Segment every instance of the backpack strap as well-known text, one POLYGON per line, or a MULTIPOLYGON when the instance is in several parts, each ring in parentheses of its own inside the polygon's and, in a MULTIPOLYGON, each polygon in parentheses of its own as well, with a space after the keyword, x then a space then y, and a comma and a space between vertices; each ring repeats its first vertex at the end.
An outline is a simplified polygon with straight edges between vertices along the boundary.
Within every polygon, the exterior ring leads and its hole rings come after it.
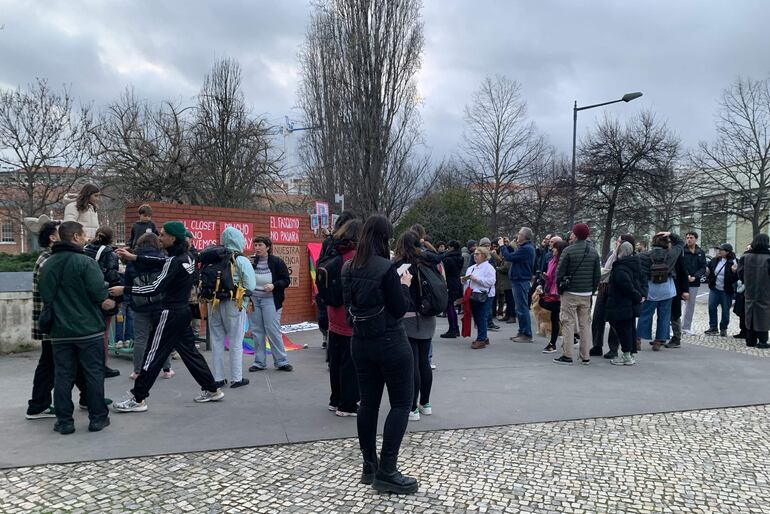
POLYGON ((96 262, 99 262, 102 254, 106 247, 106 245, 101 245, 98 250, 95 257, 96 262))

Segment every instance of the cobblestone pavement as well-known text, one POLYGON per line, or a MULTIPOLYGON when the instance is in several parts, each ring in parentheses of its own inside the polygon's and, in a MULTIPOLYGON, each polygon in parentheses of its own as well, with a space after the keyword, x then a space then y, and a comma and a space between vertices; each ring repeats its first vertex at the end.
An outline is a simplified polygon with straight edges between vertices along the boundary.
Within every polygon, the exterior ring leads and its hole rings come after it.
POLYGON ((49 512, 194 512, 198 513, 295 512, 583 512, 742 512, 761 513, 770 511, 770 440, 770 406, 737 408, 408 434, 402 448, 401 468, 421 481, 416 495, 402 497, 382 495, 357 482, 359 467, 357 441, 349 439, 277 446, 11 469, 0 473, 0 507, 4 513, 49 512))

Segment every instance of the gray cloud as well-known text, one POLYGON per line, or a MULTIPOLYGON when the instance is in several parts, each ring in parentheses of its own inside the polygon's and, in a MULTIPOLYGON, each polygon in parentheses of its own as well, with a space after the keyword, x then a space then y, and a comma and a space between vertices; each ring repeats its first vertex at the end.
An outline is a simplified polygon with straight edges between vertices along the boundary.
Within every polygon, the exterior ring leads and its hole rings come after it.
MULTIPOLYGON (((733 2, 688 0, 621 2, 608 0, 585 2, 562 0, 532 2, 445 0, 425 0, 424 16, 426 43, 423 68, 419 77, 425 140, 436 159, 452 153, 460 141, 463 128, 463 108, 485 75, 503 74, 520 82, 533 119, 560 151, 569 152, 571 139, 571 107, 574 99, 583 105, 617 98, 629 91, 644 91, 644 97, 628 105, 618 104, 605 109, 622 119, 649 108, 666 120, 689 148, 712 135, 717 96, 739 75, 767 78, 770 67, 765 25, 770 16, 770 3, 760 0, 733 2)), ((127 85, 133 85, 140 96, 191 102, 212 62, 223 55, 238 59, 243 67, 246 97, 255 111, 278 123, 288 114, 296 118, 297 54, 303 40, 311 4, 307 0, 266 1, 104 2, 96 0, 29 2, 0 1, 0 63, 0 85, 9 88, 45 76, 52 84, 69 83, 77 96, 101 106, 116 98, 127 85)), ((583 134, 603 114, 602 109, 580 113, 579 130, 583 134)))

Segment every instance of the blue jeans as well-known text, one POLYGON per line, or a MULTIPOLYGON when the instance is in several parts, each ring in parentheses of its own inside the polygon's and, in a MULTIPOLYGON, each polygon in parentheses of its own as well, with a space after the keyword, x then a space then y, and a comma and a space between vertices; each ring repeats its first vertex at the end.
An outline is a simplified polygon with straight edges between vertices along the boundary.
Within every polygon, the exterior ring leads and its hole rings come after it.
POLYGON ((248 314, 249 324, 252 335, 254 347, 254 366, 261 368, 266 368, 266 337, 269 338, 275 368, 289 364, 280 329, 280 321, 281 311, 275 309, 274 298, 259 298, 252 295, 251 300, 254 305, 254 311, 248 314))
POLYGON ((709 329, 716 329, 718 318, 717 308, 721 305, 722 309, 722 317, 721 322, 719 325, 720 330, 726 330, 729 324, 730 318, 730 309, 732 302, 732 295, 725 292, 714 289, 710 289, 709 294, 708 308, 709 310, 709 329))
POLYGON ((486 312, 488 326, 494 325, 494 309, 495 297, 488 297, 487 301, 487 305, 486 312))
POLYGON ((531 323, 529 309, 529 292, 531 285, 529 280, 512 280, 512 286, 517 320, 519 328, 519 333, 532 338, 531 323))
POLYGON ((471 301, 470 304, 473 318, 477 328, 477 336, 476 340, 481 341, 485 341, 487 338, 487 331, 488 327, 487 316, 489 302, 477 302, 471 301))
POLYGON ((667 340, 670 336, 671 309, 672 299, 669 299, 657 301, 647 300, 642 304, 642 311, 637 323, 637 338, 652 340, 652 319, 653 315, 657 310, 656 335, 655 339, 661 341, 667 340))

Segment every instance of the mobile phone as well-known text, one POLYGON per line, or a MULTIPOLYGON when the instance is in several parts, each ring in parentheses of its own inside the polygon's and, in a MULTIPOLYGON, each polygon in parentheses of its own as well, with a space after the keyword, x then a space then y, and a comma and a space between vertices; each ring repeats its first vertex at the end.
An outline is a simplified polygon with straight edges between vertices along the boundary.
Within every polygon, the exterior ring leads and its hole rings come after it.
POLYGON ((407 263, 404 263, 406 264, 403 264, 397 268, 397 273, 400 277, 401 276, 411 267, 411 264, 407 263))

